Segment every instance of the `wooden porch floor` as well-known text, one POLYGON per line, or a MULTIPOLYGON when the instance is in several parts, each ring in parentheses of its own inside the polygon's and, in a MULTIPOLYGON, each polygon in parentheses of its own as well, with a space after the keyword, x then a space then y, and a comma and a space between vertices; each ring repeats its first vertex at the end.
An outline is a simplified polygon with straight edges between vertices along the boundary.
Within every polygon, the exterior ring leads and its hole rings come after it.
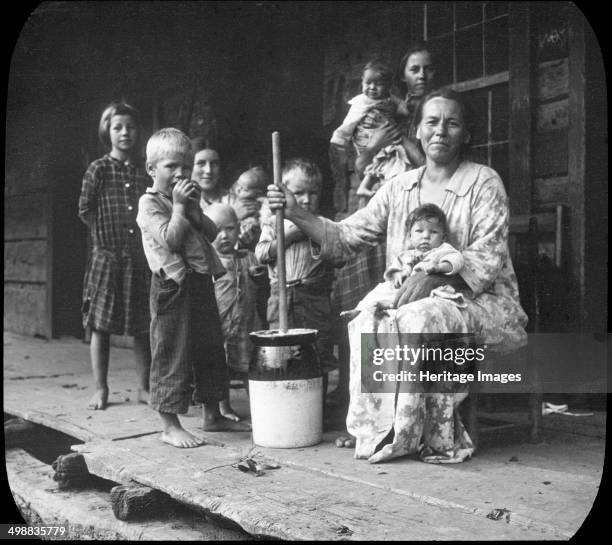
MULTIPOLYGON (((568 539, 579 529, 594 503, 601 478, 605 449, 605 412, 578 419, 560 415, 545 416, 543 440, 537 445, 525 442, 526 434, 507 430, 483 439, 481 450, 472 460, 460 465, 428 465, 407 457, 376 466, 353 458, 351 449, 337 449, 333 443, 339 431, 328 430, 321 445, 299 449, 272 449, 253 446, 250 433, 203 433, 198 430, 202 419, 192 411, 183 420, 186 428, 206 438, 208 444, 196 449, 176 449, 158 440, 160 425, 154 412, 134 401, 134 377, 129 349, 113 349, 111 356, 111 403, 106 411, 89 411, 84 409, 91 394, 88 346, 74 339, 46 341, 4 333, 4 412, 64 432, 85 443, 72 447, 83 454, 90 473, 120 483, 136 482, 161 490, 177 500, 199 510, 232 520, 251 535, 288 539, 337 540, 568 539), (259 477, 236 469, 235 464, 247 455, 264 460, 275 460, 281 467, 259 477), (509 515, 497 521, 486 517, 495 509, 506 509, 509 515)), ((244 414, 249 411, 245 390, 232 390, 234 407, 244 414)), ((523 415, 495 413, 487 416, 500 420, 519 418, 523 415)))

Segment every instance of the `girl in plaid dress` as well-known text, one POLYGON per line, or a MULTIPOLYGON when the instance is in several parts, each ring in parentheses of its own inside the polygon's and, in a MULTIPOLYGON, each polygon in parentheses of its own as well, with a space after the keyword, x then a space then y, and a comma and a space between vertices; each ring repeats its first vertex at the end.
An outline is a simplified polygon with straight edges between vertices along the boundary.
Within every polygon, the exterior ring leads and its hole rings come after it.
POLYGON ((140 231, 136 223, 138 200, 149 184, 145 170, 136 164, 136 149, 139 129, 137 111, 126 103, 111 103, 102 114, 98 131, 101 142, 111 150, 107 154, 91 163, 84 175, 79 203, 79 216, 91 232, 92 250, 84 280, 83 295, 83 326, 91 328, 90 354, 95 390, 87 408, 101 411, 107 407, 109 389, 107 382, 111 334, 134 336, 134 352, 138 381, 138 402, 148 402, 150 357, 149 331, 150 321, 148 302, 150 275, 142 245, 140 231))

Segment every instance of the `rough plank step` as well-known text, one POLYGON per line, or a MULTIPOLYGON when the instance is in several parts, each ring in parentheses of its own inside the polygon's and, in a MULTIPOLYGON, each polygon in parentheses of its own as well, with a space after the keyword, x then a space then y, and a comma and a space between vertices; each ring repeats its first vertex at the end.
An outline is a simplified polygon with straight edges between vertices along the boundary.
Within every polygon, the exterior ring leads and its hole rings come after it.
POLYGON ((113 517, 107 491, 91 488, 74 491, 58 491, 53 485, 53 472, 49 466, 34 458, 21 449, 11 449, 6 451, 6 466, 8 481, 14 500, 25 520, 31 524, 43 524, 49 526, 64 526, 67 530, 62 539, 76 540, 169 541, 195 541, 246 540, 251 538, 243 533, 211 524, 200 515, 187 510, 169 511, 145 522, 136 521, 124 522, 113 517))
POLYGON ((84 457, 90 471, 101 477, 118 482, 134 481, 163 491, 174 499, 207 513, 219 515, 233 521, 252 535, 292 540, 379 540, 408 539, 412 540, 487 539, 544 539, 554 537, 539 530, 532 530, 496 521, 457 510, 426 504, 416 499, 385 490, 285 465, 260 477, 240 472, 232 466, 246 453, 233 449, 208 445, 193 449, 177 449, 149 436, 114 443, 102 442, 75 446, 84 457))

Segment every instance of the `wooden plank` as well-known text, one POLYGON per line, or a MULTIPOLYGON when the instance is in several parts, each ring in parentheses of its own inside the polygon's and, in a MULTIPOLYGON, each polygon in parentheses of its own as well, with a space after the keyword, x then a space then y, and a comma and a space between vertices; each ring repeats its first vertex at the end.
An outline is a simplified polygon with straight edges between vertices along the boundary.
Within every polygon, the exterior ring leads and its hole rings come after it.
POLYGON ((535 188, 535 195, 534 195, 536 207, 540 207, 555 204, 569 204, 568 193, 568 180, 567 176, 554 176, 556 177, 542 178, 536 178, 534 182, 535 188))
POLYGON ((530 7, 528 2, 512 2, 509 6, 509 74, 510 117, 509 130, 509 182, 507 186, 510 198, 511 211, 531 212, 532 182, 531 178, 532 126, 532 113, 531 109, 532 101, 531 91, 532 85, 532 68, 530 7))
POLYGON ((25 241, 5 241, 4 248, 4 282, 36 282, 45 283, 47 280, 47 256, 48 244, 46 240, 29 240, 25 241))
POLYGON ((553 130, 567 128, 569 124, 569 108, 568 99, 566 98, 553 102, 544 104, 537 106, 536 113, 536 128, 539 133, 553 130))
POLYGON ((47 293, 45 285, 29 284, 15 284, 5 283, 4 288, 4 328, 9 331, 25 335, 37 336, 47 337, 48 332, 46 318, 47 293))
POLYGON ((8 449, 5 454, 6 470, 9 484, 15 502, 29 524, 43 524, 47 526, 65 526, 67 530, 62 537, 69 540, 123 540, 130 541, 149 540, 174 542, 183 541, 245 540, 250 538, 237 531, 218 527, 208 522, 200 515, 191 513, 185 509, 170 509, 154 518, 141 521, 122 522, 113 516, 107 491, 90 488, 76 492, 57 490, 53 485, 51 468, 20 449, 8 449))
MULTIPOLYGON (((47 189, 46 180, 42 179, 40 174, 46 167, 41 160, 37 160, 32 166, 32 154, 18 149, 13 157, 7 152, 7 160, 4 191, 5 199, 22 195, 26 197, 39 194, 44 194, 47 189)), ((27 129, 23 129, 28 133, 27 129)))
POLYGON ((48 214, 46 193, 41 192, 28 195, 21 195, 5 198, 4 207, 4 212, 5 216, 4 221, 4 240, 11 240, 29 238, 46 238, 48 233, 47 228, 47 219, 48 214))
POLYGON ((569 90, 568 171, 568 178, 571 182, 568 187, 568 196, 571 204, 569 224, 570 230, 568 255, 571 275, 577 280, 576 295, 579 312, 577 323, 581 327, 585 327, 587 320, 588 312, 585 306, 585 163, 586 118, 585 99, 586 86, 585 81, 585 24, 584 17, 578 8, 573 7, 570 19, 568 44, 569 50, 569 90))
POLYGON ((447 87, 459 92, 471 91, 504 83, 509 82, 509 70, 492 75, 478 78, 472 80, 468 80, 448 85, 447 87))
MULTIPOLYGON (((472 539, 477 536, 482 539, 527 539, 531 536, 542 536, 541 530, 531 530, 509 524, 499 525, 487 519, 458 509, 450 509, 428 504, 385 488, 366 485, 334 476, 287 465, 258 477, 239 471, 230 465, 245 455, 244 451, 207 445, 194 449, 176 449, 149 436, 110 444, 106 442, 74 446, 83 455, 90 471, 104 478, 120 482, 131 480, 155 488, 192 507, 230 519, 250 534, 290 540, 369 540, 424 539, 429 540, 472 539)), ((362 467, 367 463, 356 461, 362 467)))
POLYGON ((534 176, 539 177, 546 177, 560 175, 565 175, 568 171, 568 129, 560 129, 536 134, 534 144, 534 176))
POLYGON ((511 215, 510 220, 510 233, 513 234, 527 233, 529 230, 529 222, 532 217, 536 217, 538 220, 538 233, 554 233, 556 229, 556 213, 540 213, 538 214, 527 214, 511 215))
POLYGON ((159 432, 161 425, 155 412, 145 405, 136 402, 136 379, 134 371, 130 369, 113 371, 111 362, 109 406, 105 411, 89 411, 84 409, 94 392, 91 376, 87 373, 43 378, 26 378, 19 380, 6 380, 4 386, 4 408, 5 412, 62 432, 84 441, 89 441, 101 438, 116 439, 146 433, 154 434, 159 432))
POLYGON ((569 90, 569 66, 567 58, 543 62, 538 64, 537 85, 537 98, 540 100, 546 100, 555 98, 561 95, 567 94, 569 90))

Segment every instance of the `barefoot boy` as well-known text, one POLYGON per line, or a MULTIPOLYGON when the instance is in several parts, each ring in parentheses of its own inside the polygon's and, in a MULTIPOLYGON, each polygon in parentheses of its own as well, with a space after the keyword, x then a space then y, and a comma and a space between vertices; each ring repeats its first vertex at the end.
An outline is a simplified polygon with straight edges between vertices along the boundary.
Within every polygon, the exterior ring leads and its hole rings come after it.
MULTIPOLYGON (((318 330, 316 345, 320 355, 324 379, 324 388, 326 389, 327 373, 337 367, 337 362, 333 353, 332 314, 330 299, 330 294, 334 276, 334 267, 341 266, 341 262, 335 263, 327 262, 314 257, 311 242, 299 228, 289 220, 284 220, 286 272, 289 328, 312 328, 318 330)), ((322 182, 321 173, 317 165, 307 159, 295 158, 287 161, 282 169, 282 182, 294 195, 300 207, 314 214, 318 213, 322 182)), ((268 265, 271 289, 271 294, 268 304, 268 320, 271 328, 277 328, 279 320, 279 297, 277 267, 277 243, 275 227, 276 218, 270 215, 263 222, 261 235, 254 254, 260 263, 268 265)))
POLYGON ((199 206, 200 194, 198 186, 190 181, 193 158, 190 141, 180 130, 168 128, 158 131, 149 139, 146 149, 146 170, 153 180, 153 186, 140 198, 137 222, 142 232, 144 250, 152 275, 150 299, 152 360, 150 380, 150 406, 159 413, 163 424, 162 440, 176 447, 185 448, 199 446, 203 441, 183 428, 177 415, 187 413, 191 397, 191 383, 195 384, 194 399, 203 403, 204 431, 215 431, 232 428, 235 423, 221 416, 218 405, 223 396, 227 375, 221 331, 212 280, 225 272, 211 244, 217 233, 214 223, 203 215, 199 206))

